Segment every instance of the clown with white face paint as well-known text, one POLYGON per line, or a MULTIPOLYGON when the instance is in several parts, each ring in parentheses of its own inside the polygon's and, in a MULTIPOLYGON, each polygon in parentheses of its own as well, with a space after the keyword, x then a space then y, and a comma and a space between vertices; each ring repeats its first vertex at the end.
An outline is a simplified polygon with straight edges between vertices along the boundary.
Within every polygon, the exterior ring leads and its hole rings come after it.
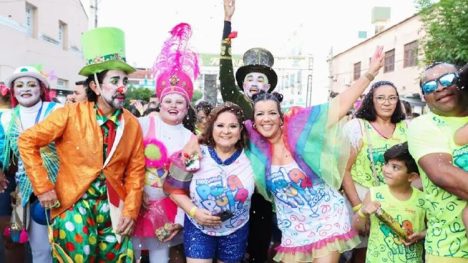
POLYGON ((26 171, 32 174, 31 179, 34 189, 41 203, 47 206, 56 205, 52 210, 54 242, 59 245, 73 262, 133 262, 133 251, 130 235, 133 231, 142 201, 144 174, 144 162, 142 132, 137 120, 131 113, 123 108, 129 73, 136 71, 125 62, 125 53, 124 32, 117 28, 98 28, 82 34, 83 51, 87 65, 80 70, 80 74, 87 77, 85 84, 92 92, 87 92, 88 100, 78 103, 69 104, 53 113, 44 121, 21 135, 19 141, 19 148, 25 164, 26 171), (38 147, 54 141, 62 163, 55 182, 46 177, 38 155, 38 147))
POLYGON ((224 0, 224 20, 223 39, 221 44, 220 67, 220 89, 223 100, 232 102, 240 106, 243 110, 247 119, 252 119, 253 115, 252 100, 252 96, 262 91, 271 92, 275 89, 277 82, 277 75, 272 67, 274 63, 274 58, 269 50, 262 48, 252 48, 246 51, 243 56, 243 65, 236 71, 234 76, 233 64, 231 52, 231 40, 236 37, 235 31, 231 33, 231 20, 235 10, 235 0, 224 0))
POLYGON ((106 74, 103 80, 101 87, 101 93, 102 103, 106 104, 114 109, 122 109, 124 105, 125 99, 125 94, 127 90, 128 78, 127 74, 125 72, 118 70, 109 70, 106 74))
POLYGON ((163 188, 172 158, 178 155, 187 144, 196 144, 197 140, 196 136, 183 126, 183 121, 187 114, 189 105, 193 94, 193 82, 199 74, 197 58, 196 54, 187 48, 187 41, 191 34, 191 28, 189 24, 182 23, 175 26, 171 31, 172 35, 164 44, 163 48, 154 65, 153 70, 156 82, 156 95, 160 102, 160 110, 158 114, 138 118, 143 131, 146 163, 146 171, 144 191, 145 205, 140 212, 133 238, 137 259, 142 249, 148 249, 150 262, 169 262, 169 247, 182 243, 182 237, 179 233, 182 228, 184 214, 182 209, 178 209, 176 204, 164 193, 163 188))
POLYGON ((266 75, 262 73, 256 72, 251 72, 246 75, 244 79, 243 86, 244 94, 245 94, 250 98, 254 95, 262 91, 267 92, 270 88, 270 84, 268 83, 268 79, 266 75))
MULTIPOLYGON (((33 194, 33 187, 29 177, 30 173, 26 172, 24 166, 24 158, 19 154, 18 147, 18 138, 21 133, 39 123, 55 109, 59 107, 60 105, 50 101, 48 80, 35 68, 28 66, 24 66, 16 69, 7 81, 7 85, 10 89, 11 103, 14 108, 10 111, 3 114, 1 118, 1 124, 5 132, 4 144, 4 148, 1 162, 3 166, 2 169, 6 174, 10 170, 12 166, 17 166, 14 179, 17 186, 16 190, 17 202, 13 212, 23 214, 28 209, 30 204, 38 209, 39 213, 32 213, 30 218, 27 216, 20 219, 27 233, 20 242, 29 240, 31 248, 33 262, 52 262, 51 249, 47 237, 47 225, 44 223, 45 219, 45 212, 43 207, 50 208, 48 204, 40 204, 36 201, 37 197, 33 194)), ((54 144, 50 144, 40 149, 41 161, 46 169, 48 180, 55 182, 59 163, 54 144)))
POLYGON ((31 77, 22 77, 15 80, 13 84, 13 92, 15 97, 19 104, 25 107, 30 107, 36 104, 40 99, 41 92, 40 87, 39 81, 35 78, 31 77))

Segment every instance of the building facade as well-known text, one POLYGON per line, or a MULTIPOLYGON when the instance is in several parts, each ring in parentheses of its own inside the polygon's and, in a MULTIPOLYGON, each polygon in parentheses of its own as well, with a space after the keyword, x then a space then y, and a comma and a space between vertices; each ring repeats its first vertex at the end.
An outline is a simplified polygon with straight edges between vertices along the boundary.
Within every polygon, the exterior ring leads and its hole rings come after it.
POLYGON ((0 34, 3 38, 0 42, 0 81, 4 80, 18 67, 24 65, 34 65, 48 77, 52 89, 56 89, 60 98, 72 90, 76 81, 84 79, 78 73, 84 62, 81 50, 81 34, 88 30, 88 17, 80 0, 68 0, 52 1, 30 0, 24 1, 18 0, 16 1, 0 1, 0 34))
MULTIPOLYGON (((313 58, 311 55, 297 55, 295 56, 283 56, 285 57, 276 56, 273 68, 278 76, 278 83, 275 91, 282 93, 284 97, 282 106, 286 108, 293 106, 303 106, 310 105, 311 101, 312 78, 313 58)), ((200 76, 198 80, 198 86, 204 94, 204 98, 212 102, 215 95, 217 103, 223 102, 219 92, 213 93, 219 89, 219 55, 215 54, 206 54, 200 54, 200 76)), ((234 72, 243 65, 242 56, 235 54, 233 57, 234 72)))
POLYGON ((407 99, 418 113, 422 110, 421 106, 425 104, 420 101, 419 77, 422 70, 419 62, 423 57, 422 48, 419 47, 425 34, 419 15, 414 15, 394 25, 355 45, 350 48, 335 55, 329 60, 330 72, 330 92, 339 93, 351 85, 351 83, 357 79, 368 70, 370 61, 370 56, 378 45, 383 45, 385 54, 384 67, 374 81, 383 80, 387 80, 393 82, 397 87, 399 92, 403 99, 407 99))

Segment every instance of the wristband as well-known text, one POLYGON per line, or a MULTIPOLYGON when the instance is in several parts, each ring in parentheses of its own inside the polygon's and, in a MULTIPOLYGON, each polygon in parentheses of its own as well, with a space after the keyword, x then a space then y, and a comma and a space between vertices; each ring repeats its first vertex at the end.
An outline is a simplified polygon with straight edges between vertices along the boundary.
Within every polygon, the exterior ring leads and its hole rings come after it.
POLYGON ((374 75, 368 72, 367 71, 364 75, 369 81, 373 81, 375 77, 374 75))
POLYGON ((192 218, 194 218, 196 212, 198 208, 195 206, 194 206, 190 209, 189 214, 189 216, 192 218))
POLYGON ((353 207, 352 206, 352 211, 354 212, 358 212, 356 211, 360 210, 361 206, 362 208, 362 203, 361 203, 357 205, 353 207))
POLYGON ((363 218, 367 218, 367 216, 363 213, 361 209, 360 208, 357 212, 357 213, 359 217, 365 219, 363 218))

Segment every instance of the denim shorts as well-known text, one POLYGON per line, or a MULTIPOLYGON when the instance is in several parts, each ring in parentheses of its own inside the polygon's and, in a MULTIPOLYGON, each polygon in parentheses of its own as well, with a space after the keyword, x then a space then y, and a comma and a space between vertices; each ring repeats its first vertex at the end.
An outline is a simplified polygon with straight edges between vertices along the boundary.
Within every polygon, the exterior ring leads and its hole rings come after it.
POLYGON ((226 236, 211 236, 204 233, 199 229, 185 216, 184 229, 184 248, 186 257, 197 259, 218 259, 226 263, 232 263, 241 262, 244 258, 247 245, 249 228, 249 224, 247 223, 239 229, 232 233, 226 236))

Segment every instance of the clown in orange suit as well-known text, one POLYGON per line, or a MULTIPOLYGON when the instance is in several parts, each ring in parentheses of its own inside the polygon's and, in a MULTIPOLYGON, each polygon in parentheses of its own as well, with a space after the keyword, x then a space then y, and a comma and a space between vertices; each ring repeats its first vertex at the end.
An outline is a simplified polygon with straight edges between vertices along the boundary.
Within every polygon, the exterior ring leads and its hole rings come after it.
POLYGON ((145 175, 142 136, 142 132, 138 122, 132 114, 123 108, 128 79, 127 75, 135 70, 125 62, 124 33, 118 28, 98 28, 85 33, 82 38, 83 50, 87 65, 81 69, 80 74, 88 77, 86 83, 89 88, 88 101, 68 105, 51 113, 46 120, 21 134, 19 141, 19 150, 35 193, 43 206, 52 210, 54 242, 60 245, 73 262, 133 262, 133 250, 129 236, 133 231, 140 208, 145 175), (49 180, 41 159, 39 149, 55 140, 60 166, 55 185, 49 180))

